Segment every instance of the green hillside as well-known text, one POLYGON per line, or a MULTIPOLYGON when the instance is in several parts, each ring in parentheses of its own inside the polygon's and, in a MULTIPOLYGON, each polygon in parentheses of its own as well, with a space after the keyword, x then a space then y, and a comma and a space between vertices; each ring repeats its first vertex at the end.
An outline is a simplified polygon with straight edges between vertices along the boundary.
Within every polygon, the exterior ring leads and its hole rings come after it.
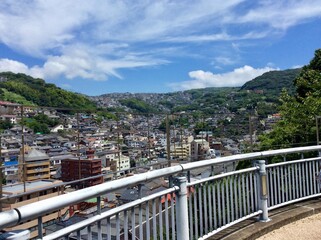
POLYGON ((67 91, 55 86, 54 84, 50 84, 41 79, 36 79, 21 73, 17 74, 9 72, 2 72, 0 75, 0 99, 2 100, 24 104, 29 105, 36 105, 41 106, 61 108, 84 109, 92 109, 96 108, 95 104, 84 96, 79 94, 67 91))
POLYGON ((252 109, 258 109, 263 115, 267 115, 269 113, 275 112, 276 108, 275 104, 279 104, 278 100, 283 89, 286 89, 289 94, 293 94, 295 92, 294 81, 302 69, 288 69, 290 70, 268 72, 246 83, 240 88, 212 88, 196 89, 183 92, 190 95, 191 102, 185 105, 176 106, 172 109, 175 111, 183 110, 187 111, 200 109, 200 105, 203 113, 213 114, 223 107, 225 107, 232 112, 236 112, 239 108, 252 109))
POLYGON ((119 109, 126 109, 133 112, 150 113, 158 112, 160 113, 195 112, 202 113, 206 115, 232 113, 248 111, 252 112, 255 110, 260 116, 265 117, 269 114, 277 112, 277 106, 280 104, 279 99, 282 89, 287 89, 288 93, 293 94, 295 90, 293 82, 298 75, 301 69, 291 69, 289 70, 268 72, 246 83, 241 87, 222 87, 220 88, 214 87, 167 93, 116 93, 106 94, 90 98, 94 101, 101 107, 112 110, 119 109), (112 99, 113 105, 112 109, 109 105, 112 99))
POLYGON ((257 109, 264 115, 275 111, 281 91, 284 87, 291 94, 295 92, 293 81, 298 75, 301 69, 291 69, 289 70, 268 72, 246 83, 240 88, 208 88, 161 94, 124 94, 120 93, 116 94, 107 94, 96 97, 91 97, 92 101, 82 95, 64 90, 52 84, 47 83, 43 80, 33 78, 24 74, 16 74, 9 72, 0 73, 0 99, 27 105, 34 105, 61 108, 96 109, 95 102, 102 107, 110 107, 103 104, 110 102, 108 98, 119 102, 114 107, 121 109, 125 108, 130 109, 134 112, 148 113, 159 112, 179 112, 184 111, 188 112, 192 111, 202 112, 206 114, 216 114, 223 111, 237 112, 240 109, 257 109))
POLYGON ((246 83, 242 86, 241 90, 263 90, 269 92, 274 95, 279 95, 284 87, 292 95, 295 91, 294 83, 294 79, 298 76, 301 70, 301 68, 297 68, 299 69, 290 69, 282 71, 271 71, 263 74, 246 83))

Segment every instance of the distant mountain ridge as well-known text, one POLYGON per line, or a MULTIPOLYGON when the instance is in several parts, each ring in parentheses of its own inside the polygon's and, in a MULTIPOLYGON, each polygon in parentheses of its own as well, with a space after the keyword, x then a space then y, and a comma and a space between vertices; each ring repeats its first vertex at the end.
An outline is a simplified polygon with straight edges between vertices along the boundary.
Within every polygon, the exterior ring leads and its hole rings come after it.
MULTIPOLYGON (((169 93, 115 93, 105 94, 90 98, 98 104, 98 106, 109 108, 111 110, 123 110, 127 111, 134 110, 140 112, 139 108, 132 108, 134 104, 128 104, 130 100, 131 103, 135 102, 140 105, 145 104, 147 108, 156 111, 174 112, 179 111, 191 111, 198 110, 202 105, 202 109, 211 108, 218 108, 223 105, 228 104, 233 111, 240 107, 246 107, 261 101, 276 103, 283 88, 285 89, 291 94, 295 92, 293 82, 300 72, 301 68, 298 69, 291 69, 280 71, 273 71, 267 72, 260 76, 246 83, 241 87, 229 87, 217 88, 213 87, 200 89, 195 89, 184 91, 169 93), (258 97, 254 95, 247 95, 252 92, 255 94, 259 93, 262 97, 258 97)), ((213 113, 216 111, 208 111, 213 113)))
POLYGON ((290 70, 268 72, 246 83, 241 88, 233 87, 195 89, 169 93, 111 93, 98 96, 86 96, 61 89, 53 84, 47 83, 41 79, 36 79, 21 73, 17 74, 6 72, 0 73, 0 99, 2 100, 20 103, 28 105, 34 105, 61 108, 88 109, 94 109, 98 106, 109 111, 125 111, 143 113, 170 112, 193 111, 204 111, 207 113, 212 114, 224 111, 225 107, 229 111, 234 112, 241 108, 254 108, 258 103, 275 104, 283 88, 287 89, 290 94, 294 92, 293 80, 298 76, 300 69, 288 69, 290 70))

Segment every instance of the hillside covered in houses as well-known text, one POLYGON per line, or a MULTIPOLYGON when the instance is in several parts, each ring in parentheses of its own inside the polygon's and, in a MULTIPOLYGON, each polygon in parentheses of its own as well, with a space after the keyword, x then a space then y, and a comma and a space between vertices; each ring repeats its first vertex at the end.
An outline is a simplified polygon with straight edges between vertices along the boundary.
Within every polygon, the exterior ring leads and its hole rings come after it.
MULTIPOLYGON (((1 79, 0 109, 1 149, 3 172, 1 184, 2 197, 12 195, 11 187, 15 186, 20 194, 27 190, 35 190, 34 186, 41 184, 46 190, 46 196, 55 196, 57 192, 52 192, 56 184, 68 184, 68 191, 89 187, 111 180, 187 162, 218 158, 257 150, 258 137, 261 133, 271 131, 273 126, 281 119, 277 109, 279 105, 278 96, 285 84, 281 84, 279 90, 270 92, 259 85, 254 87, 256 79, 246 88, 210 88, 163 94, 111 94, 95 97, 88 97, 65 91, 43 81, 22 75, 16 74, 19 79, 16 83, 13 74, 4 73, 1 79), (54 103, 57 94, 67 101, 60 100, 54 103), (45 92, 48 96, 42 98, 41 92, 45 92), (27 91, 17 91, 26 87, 27 91), (50 106, 43 106, 46 102, 50 106)), ((120 189, 116 194, 103 197, 104 206, 111 208, 138 199, 138 188, 120 189)), ((143 197, 168 187, 166 181, 153 182, 143 185, 143 197)), ((197 180, 214 173, 209 168, 191 170, 190 177, 197 180)), ((6 210, 17 207, 25 199, 19 199, 15 202, 2 202, 2 209, 6 210)), ((216 166, 214 174, 235 169, 233 163, 216 166)), ((89 211, 93 205, 84 202, 74 207, 89 211)), ((283 77, 289 80, 288 93, 292 92, 293 84, 289 77, 283 77)), ((56 213, 49 216, 48 221, 59 218, 56 213)), ((63 214, 68 218, 74 216, 67 212, 63 214)), ((269 81, 265 75, 262 81, 269 81)), ((29 201, 36 201, 36 197, 29 201)))

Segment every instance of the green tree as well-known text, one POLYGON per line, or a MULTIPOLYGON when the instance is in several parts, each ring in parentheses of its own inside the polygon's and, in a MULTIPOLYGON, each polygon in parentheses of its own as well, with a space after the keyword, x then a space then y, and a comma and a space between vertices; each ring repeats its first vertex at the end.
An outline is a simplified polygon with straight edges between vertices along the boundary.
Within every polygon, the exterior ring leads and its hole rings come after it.
POLYGON ((0 129, 3 130, 12 128, 13 124, 9 121, 11 120, 0 120, 0 129))
POLYGON ((69 92, 57 87, 53 84, 47 83, 41 79, 36 79, 24 74, 17 74, 9 72, 1 72, 0 76, 6 80, 0 82, 0 88, 5 89, 0 92, 1 99, 5 99, 9 100, 7 96, 6 92, 10 92, 10 101, 19 102, 22 100, 30 102, 37 105, 44 106, 66 108, 78 108, 96 110, 96 105, 84 96, 76 93, 69 92), (12 98, 12 94, 14 94, 14 98, 12 98))
POLYGON ((296 88, 296 92, 294 96, 290 96, 286 91, 283 91, 280 99, 282 103, 280 109, 280 111, 282 118, 275 126, 273 130, 268 134, 261 136, 261 150, 309 145, 316 144, 316 137, 315 116, 320 115, 321 113, 321 49, 315 51, 314 57, 309 64, 303 67, 298 77, 295 79, 294 84, 296 88))

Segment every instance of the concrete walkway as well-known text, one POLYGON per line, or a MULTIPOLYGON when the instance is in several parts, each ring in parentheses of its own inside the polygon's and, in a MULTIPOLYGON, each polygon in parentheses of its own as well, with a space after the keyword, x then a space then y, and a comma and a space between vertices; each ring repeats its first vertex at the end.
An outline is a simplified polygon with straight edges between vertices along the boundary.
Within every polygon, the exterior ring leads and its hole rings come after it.
POLYGON ((258 239, 263 240, 287 239, 296 240, 302 239, 306 240, 313 239, 321 239, 321 199, 315 199, 295 204, 282 208, 274 210, 269 213, 269 217, 271 221, 265 223, 256 221, 256 219, 250 219, 243 222, 221 232, 210 238, 212 240, 216 239, 233 240, 258 239), (294 238, 300 234, 305 233, 304 238, 300 235, 300 238, 294 238), (286 233, 290 230, 291 235, 286 233), (308 226, 309 224, 309 228, 305 228, 308 226), (294 233, 296 229, 297 233, 294 233), (282 235, 275 235, 280 234, 282 235))
POLYGON ((313 215, 294 222, 272 231, 264 235, 257 239, 258 240, 270 240, 281 239, 288 240, 286 239, 293 240, 317 240, 321 239, 321 213, 318 213, 313 215))

